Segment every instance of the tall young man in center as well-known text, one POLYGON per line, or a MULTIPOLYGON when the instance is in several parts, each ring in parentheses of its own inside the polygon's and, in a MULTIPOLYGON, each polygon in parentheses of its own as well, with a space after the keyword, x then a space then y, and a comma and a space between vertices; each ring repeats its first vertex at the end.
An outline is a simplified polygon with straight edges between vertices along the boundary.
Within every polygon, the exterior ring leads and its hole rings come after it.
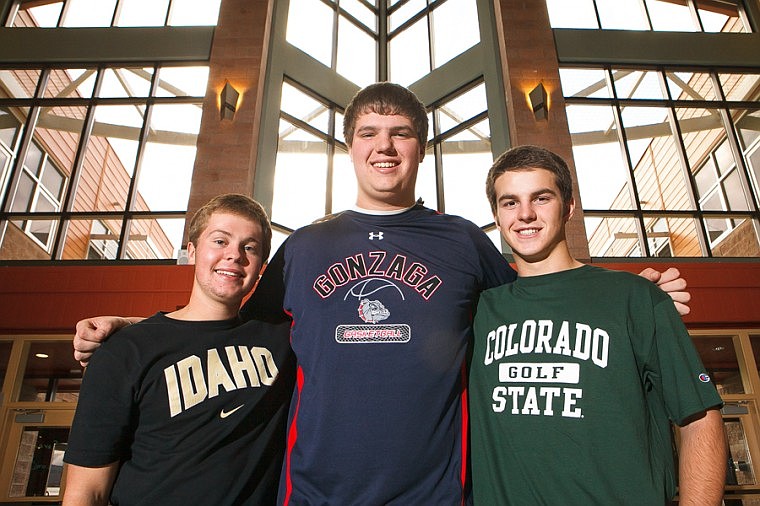
MULTIPOLYGON (((389 83, 377 83, 360 90, 344 112, 344 132, 358 182, 357 207, 292 233, 272 259, 251 299, 242 309, 243 318, 271 318, 274 313, 292 318, 291 343, 299 364, 296 388, 291 402, 287 448, 280 486, 280 502, 287 504, 395 505, 424 504, 458 505, 469 501, 467 473, 467 420, 464 358, 471 334, 471 317, 479 291, 514 280, 514 274, 506 260, 479 228, 463 218, 445 215, 415 204, 415 186, 418 167, 425 154, 428 122, 424 106, 407 88, 389 83)), ((78 323, 77 358, 81 359, 93 348, 86 340, 96 339, 123 320, 95 318, 78 323)))

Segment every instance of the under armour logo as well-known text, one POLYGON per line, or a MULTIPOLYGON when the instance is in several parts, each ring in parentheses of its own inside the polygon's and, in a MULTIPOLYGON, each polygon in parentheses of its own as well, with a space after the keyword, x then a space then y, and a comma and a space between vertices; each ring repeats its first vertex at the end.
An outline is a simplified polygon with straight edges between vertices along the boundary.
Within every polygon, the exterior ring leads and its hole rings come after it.
POLYGON ((369 239, 372 240, 376 239, 381 240, 383 240, 383 232, 370 232, 369 235, 369 239))

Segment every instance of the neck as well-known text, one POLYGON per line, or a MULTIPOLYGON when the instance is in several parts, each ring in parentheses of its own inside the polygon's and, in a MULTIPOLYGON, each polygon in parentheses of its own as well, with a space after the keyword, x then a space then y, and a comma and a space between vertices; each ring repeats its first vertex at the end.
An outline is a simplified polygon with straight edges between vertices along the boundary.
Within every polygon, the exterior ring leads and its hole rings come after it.
POLYGON ((218 321, 227 320, 233 318, 238 314, 241 301, 233 301, 229 303, 210 300, 199 300, 191 295, 191 299, 186 306, 173 312, 167 314, 166 316, 173 319, 191 321, 218 321))
POLYGON ((582 266, 583 264, 575 259, 570 253, 564 242, 557 246, 553 252, 545 256, 537 257, 523 257, 515 252, 515 266, 520 277, 528 277, 549 274, 574 269, 582 266))

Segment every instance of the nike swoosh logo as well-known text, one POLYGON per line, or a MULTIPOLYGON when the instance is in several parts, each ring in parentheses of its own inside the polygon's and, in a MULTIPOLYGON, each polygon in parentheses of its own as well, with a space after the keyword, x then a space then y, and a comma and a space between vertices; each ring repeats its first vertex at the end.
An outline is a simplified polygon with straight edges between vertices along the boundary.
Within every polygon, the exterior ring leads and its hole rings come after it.
POLYGON ((240 409, 245 405, 243 404, 229 411, 225 412, 223 408, 220 413, 220 418, 224 419, 228 417, 240 409))

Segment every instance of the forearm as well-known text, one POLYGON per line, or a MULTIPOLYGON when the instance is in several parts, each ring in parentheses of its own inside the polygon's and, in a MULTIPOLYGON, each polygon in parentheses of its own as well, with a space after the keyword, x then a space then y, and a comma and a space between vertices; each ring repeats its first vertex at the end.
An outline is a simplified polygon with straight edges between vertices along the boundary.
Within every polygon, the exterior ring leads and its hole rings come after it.
POLYGON ((679 506, 720 506, 724 492, 727 451, 722 420, 719 409, 712 409, 707 411, 703 417, 694 420, 680 428, 681 444, 679 455, 679 506))
POLYGON ((118 469, 118 461, 98 468, 91 468, 67 464, 66 469, 66 479, 62 506, 107 506, 109 502, 110 491, 118 469))

